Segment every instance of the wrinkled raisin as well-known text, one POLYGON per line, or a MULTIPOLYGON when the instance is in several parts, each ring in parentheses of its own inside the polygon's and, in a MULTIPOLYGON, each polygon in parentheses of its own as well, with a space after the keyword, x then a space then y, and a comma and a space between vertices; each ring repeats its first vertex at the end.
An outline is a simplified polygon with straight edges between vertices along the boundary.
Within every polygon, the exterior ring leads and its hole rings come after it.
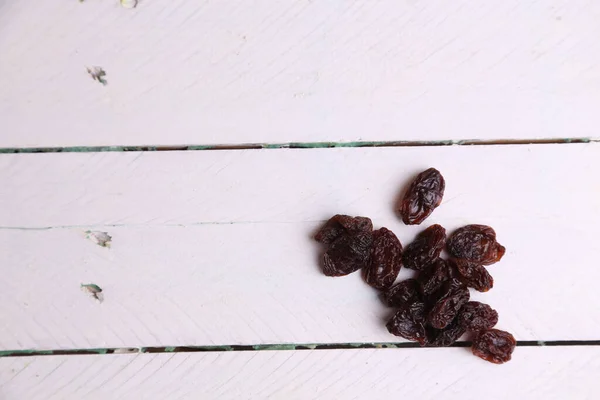
POLYGON ((420 288, 423 295, 428 296, 437 291, 442 285, 446 281, 452 277, 451 270, 446 261, 440 258, 438 258, 435 262, 423 270, 419 275, 417 279, 420 284, 420 288))
POLYGON ((373 232, 373 238, 370 256, 367 266, 363 269, 365 281, 370 285, 378 289, 387 289, 393 284, 401 268, 402 262, 402 245, 394 233, 386 228, 381 228, 373 232))
POLYGON ((470 331, 477 332, 493 328, 498 323, 498 313, 492 308, 486 304, 474 301, 470 301, 465 304, 460 311, 457 319, 461 325, 470 331))
POLYGON ((501 364, 510 360, 516 344, 515 338, 508 332, 496 329, 490 329, 479 333, 473 342, 472 350, 473 354, 487 361, 497 364, 501 364))
POLYGON ((403 307, 390 319, 386 325, 389 332, 394 335, 399 336, 412 341, 416 341, 424 345, 426 342, 426 330, 425 326, 426 320, 426 306, 424 302, 416 301, 403 307))
POLYGON ((489 265, 499 261, 503 256, 505 252, 505 248, 496 241, 496 236, 495 232, 491 227, 483 225, 468 225, 456 230, 449 238, 447 244, 447 248, 450 254, 457 258, 484 265, 489 265))
POLYGON ((342 215, 338 214, 329 219, 326 223, 315 236, 315 240, 321 243, 327 244, 331 243, 340 236, 345 233, 370 232, 373 230, 372 222, 369 218, 363 217, 353 217, 346 215, 342 215))
POLYGON ((422 270, 434 262, 439 256, 445 245, 446 233, 445 229, 441 226, 436 224, 429 227, 419 234, 414 241, 405 248, 403 256, 403 263, 405 267, 417 270, 422 270))
POLYGON ((410 185, 401 202, 398 210, 404 223, 408 225, 419 224, 427 218, 432 213, 435 208, 439 206, 442 200, 445 188, 445 183, 444 179, 439 171, 433 168, 429 168, 418 175, 410 185))
POLYGON ((419 284, 416 279, 407 279, 396 284, 386 291, 383 296, 384 303, 392 307, 402 307, 408 303, 412 303, 417 300, 421 300, 421 296, 419 290, 419 284))
POLYGON ((370 254, 370 249, 372 241, 372 232, 358 232, 351 234, 347 233, 340 236, 331 243, 323 258, 323 271, 326 276, 343 276, 356 271, 366 265, 370 254))
POLYGON ((430 327, 427 328, 427 346, 432 347, 447 347, 452 345, 466 332, 466 328, 462 325, 461 325, 457 319, 454 319, 446 328, 442 329, 437 329, 430 327))
POLYGON ((441 289, 436 294, 438 298, 429 313, 428 320, 429 324, 434 328, 438 329, 442 329, 449 325, 454 319, 463 305, 469 301, 470 296, 469 291, 466 286, 456 279, 455 278, 445 282, 441 289))
POLYGON ((484 266, 472 263, 466 260, 460 259, 455 259, 448 261, 455 271, 457 276, 466 286, 471 287, 480 292, 486 292, 493 288, 493 279, 492 277, 484 266))

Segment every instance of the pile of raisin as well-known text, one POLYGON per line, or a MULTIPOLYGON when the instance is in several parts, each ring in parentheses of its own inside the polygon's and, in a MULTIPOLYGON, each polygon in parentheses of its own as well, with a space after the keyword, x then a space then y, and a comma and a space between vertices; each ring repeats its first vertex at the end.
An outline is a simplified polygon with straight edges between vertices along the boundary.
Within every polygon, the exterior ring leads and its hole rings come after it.
MULTIPOLYGON (((493 287, 493 279, 485 267, 501 260, 506 249, 497 242, 495 232, 491 227, 483 225, 467 225, 456 230, 447 238, 445 229, 437 224, 430 226, 419 234, 414 241, 404 248, 394 233, 383 227, 374 231, 372 222, 369 218, 334 215, 316 235, 315 239, 328 247, 322 258, 323 273, 328 276, 343 276, 362 269, 364 280, 371 286, 382 291, 382 299, 387 306, 396 308, 396 312, 386 325, 388 332, 428 347, 440 347, 451 346, 465 333, 470 332, 473 336, 472 350, 475 355, 490 362, 499 364, 509 361, 516 345, 514 337, 509 333, 494 328, 498 321, 498 313, 487 304, 470 300, 469 287, 484 293, 493 287), (416 278, 395 282, 402 266, 419 272, 416 278), (440 256, 445 248, 450 256, 446 259, 440 256)), ((410 185, 397 208, 403 222, 408 225, 419 224, 425 220, 442 201, 446 182, 440 172, 431 167, 418 175, 410 185)))

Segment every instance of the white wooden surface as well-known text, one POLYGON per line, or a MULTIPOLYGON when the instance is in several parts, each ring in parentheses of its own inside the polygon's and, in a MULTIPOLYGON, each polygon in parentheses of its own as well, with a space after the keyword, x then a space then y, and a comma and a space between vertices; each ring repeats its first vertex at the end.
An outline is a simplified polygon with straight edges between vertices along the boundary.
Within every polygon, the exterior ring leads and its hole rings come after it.
POLYGON ((598 340, 600 319, 594 318, 599 300, 597 258, 600 248, 594 231, 600 224, 600 184, 596 178, 600 167, 600 144, 465 147, 445 147, 198 152, 5 155, 0 158, 0 263, 4 270, 0 286, 0 346, 5 349, 115 347, 308 342, 395 341, 383 326, 389 312, 358 274, 344 278, 325 278, 317 266, 321 248, 310 238, 322 221, 336 212, 372 216, 376 226, 388 226, 407 244, 422 227, 405 227, 394 214, 394 198, 415 172, 433 165, 443 171, 447 184, 445 199, 427 223, 439 223, 451 230, 467 223, 486 223, 494 226, 508 253, 500 263, 489 268, 495 279, 495 288, 486 294, 473 293, 473 297, 490 303, 500 311, 500 326, 514 333, 518 340, 598 340), (103 248, 84 237, 87 229, 101 229, 113 236, 111 249, 103 248), (99 304, 80 291, 79 284, 92 282, 104 289, 105 301, 99 304))
POLYGON ((468 348, 446 349, 356 350, 309 351, 291 352, 281 351, 226 353, 157 354, 94 356, 60 356, 8 359, 0 359, 0 397, 7 399, 50 400, 61 399, 171 399, 370 399, 398 398, 403 399, 570 399, 596 399, 600 385, 597 378, 600 367, 600 348, 518 348, 512 362, 501 366, 489 364, 471 355, 468 348))
MULTIPOLYGON (((321 222, 336 212, 372 216, 376 226, 388 226, 407 244, 422 227, 405 227, 392 212, 400 190, 413 174, 431 165, 441 169, 448 183, 443 203, 425 224, 439 223, 450 229, 469 223, 492 224, 508 252, 501 263, 490 267, 496 285, 488 294, 472 294, 500 311, 500 328, 512 331, 519 340, 600 340, 597 228, 600 224, 600 143, 573 145, 548 145, 139 153, 0 154, 0 350, 284 343, 316 343, 396 341, 383 327, 389 312, 358 274, 336 279, 323 277, 318 268, 319 246, 310 239, 321 222), (114 237, 111 248, 102 248, 85 237, 88 229, 105 231, 114 237), (102 304, 80 291, 80 283, 96 283, 105 290, 102 304)), ((0 1, 0 147, 225 144, 339 141, 586 138, 598 139, 600 92, 600 3, 583 0, 506 1, 333 0, 223 1, 141 0, 136 10, 126 10, 115 1, 0 1), (107 71, 107 87, 93 81, 84 69, 99 65, 107 71)), ((472 356, 467 349, 384 349, 143 354, 82 356, 0 357, 0 400, 73 399, 375 399, 395 397, 405 399, 595 399, 600 388, 600 347, 539 347, 518 347, 510 364, 495 367, 472 356)))
POLYGON ((0 146, 146 145, 308 141, 482 139, 598 137, 600 93, 599 1, 561 0, 534 1, 508 0, 475 1, 361 0, 283 0, 231 1, 141 0, 137 9, 125 10, 115 1, 30 1, 0 0, 0 146), (87 76, 85 66, 101 66, 106 70, 108 85, 104 87, 87 76))

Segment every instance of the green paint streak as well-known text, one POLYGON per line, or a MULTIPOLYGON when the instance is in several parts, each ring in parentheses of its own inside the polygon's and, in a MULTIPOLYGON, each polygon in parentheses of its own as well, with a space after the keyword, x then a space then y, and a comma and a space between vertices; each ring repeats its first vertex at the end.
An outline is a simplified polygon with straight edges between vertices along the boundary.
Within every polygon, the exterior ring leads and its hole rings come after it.
POLYGON ((215 146, 213 145, 189 145, 191 146, 186 146, 186 150, 193 151, 210 150, 215 148, 215 146))
MULTIPOLYGON (((263 351, 278 351, 329 350, 370 349, 420 349, 421 347, 414 343, 406 342, 357 342, 353 343, 292 343, 245 345, 224 345, 190 346, 151 347, 131 348, 99 348, 77 349, 37 350, 32 349, 0 351, 0 357, 44 356, 49 355, 57 355, 61 356, 72 355, 86 355, 93 354, 104 355, 108 354, 157 353, 200 352, 263 351)), ((600 341, 562 341, 552 341, 548 342, 540 341, 519 341, 516 346, 600 346, 600 341)), ((458 342, 452 347, 465 347, 470 346, 470 342, 458 342)))
MULTIPOLYGON (((244 225, 267 224, 296 224, 300 222, 294 221, 250 221, 206 221, 186 223, 154 224, 141 223, 121 224, 97 224, 75 225, 42 226, 36 227, 0 226, 0 230, 41 231, 59 229, 83 229, 93 227, 98 229, 113 228, 131 228, 140 227, 144 228, 151 227, 188 227, 208 225, 244 225)), ((323 223, 327 220, 307 220, 306 221, 302 221, 299 223, 323 223)))
POLYGON ((233 351, 234 349, 232 346, 228 345, 217 345, 215 346, 193 346, 193 348, 204 349, 208 351, 233 351))
POLYGON ((98 285, 91 283, 89 284, 81 284, 81 287, 89 289, 91 292, 92 293, 101 293, 102 291, 102 290, 98 285))
MULTIPOLYGON (((268 344, 264 345, 254 345, 251 347, 255 350, 260 351, 281 351, 294 350, 298 348, 298 347, 302 347, 305 345, 295 344, 268 344)), ((313 349, 317 346, 313 345, 313 349)))
POLYGON ((87 349, 84 351, 93 352, 99 354, 107 354, 107 353, 109 349, 105 348, 95 348, 93 349, 87 349))
POLYGON ((0 351, 0 357, 10 357, 24 355, 33 355, 31 354, 40 355, 51 355, 53 354, 53 350, 37 350, 27 349, 25 350, 10 350, 0 351))
POLYGON ((361 141, 339 142, 303 142, 269 143, 221 144, 204 145, 160 146, 74 146, 62 147, 0 148, 0 154, 62 153, 85 153, 108 152, 144 152, 226 150, 275 149, 308 149, 341 148, 384 147, 408 147, 431 146, 468 145, 529 144, 562 144, 599 142, 600 138, 581 137, 583 138, 538 139, 517 139, 477 140, 473 139, 455 140, 409 141, 361 141))

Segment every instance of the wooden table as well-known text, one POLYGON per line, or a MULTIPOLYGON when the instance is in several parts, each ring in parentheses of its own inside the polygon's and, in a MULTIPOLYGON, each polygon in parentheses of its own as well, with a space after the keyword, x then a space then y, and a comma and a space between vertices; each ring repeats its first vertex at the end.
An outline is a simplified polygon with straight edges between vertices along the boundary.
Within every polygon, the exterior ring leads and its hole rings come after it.
POLYGON ((598 266, 600 214, 600 112, 600 3, 580 0, 517 1, 317 0, 237 1, 141 0, 134 10, 123 9, 117 1, 0 1, 0 399, 429 399, 595 399, 600 388, 600 270, 598 266), (383 325, 390 314, 358 274, 336 279, 323 277, 318 265, 320 249, 310 236, 333 213, 370 216, 377 227, 390 227, 406 246, 424 226, 406 227, 393 212, 398 194, 414 174, 432 165, 442 171, 448 183, 443 203, 423 225, 438 223, 450 230, 472 222, 492 225, 508 252, 500 264, 489 267, 496 284, 488 294, 472 293, 472 298, 491 304, 500 314, 499 328, 513 332, 519 343, 511 362, 499 367, 472 356, 464 341, 448 349, 422 349, 389 334, 383 325), (81 291, 80 285, 94 283, 103 289, 102 303, 81 291), (105 69, 107 86, 93 80, 85 70, 95 65, 105 69), (113 238, 108 248, 93 242, 93 232, 106 232, 113 238))

